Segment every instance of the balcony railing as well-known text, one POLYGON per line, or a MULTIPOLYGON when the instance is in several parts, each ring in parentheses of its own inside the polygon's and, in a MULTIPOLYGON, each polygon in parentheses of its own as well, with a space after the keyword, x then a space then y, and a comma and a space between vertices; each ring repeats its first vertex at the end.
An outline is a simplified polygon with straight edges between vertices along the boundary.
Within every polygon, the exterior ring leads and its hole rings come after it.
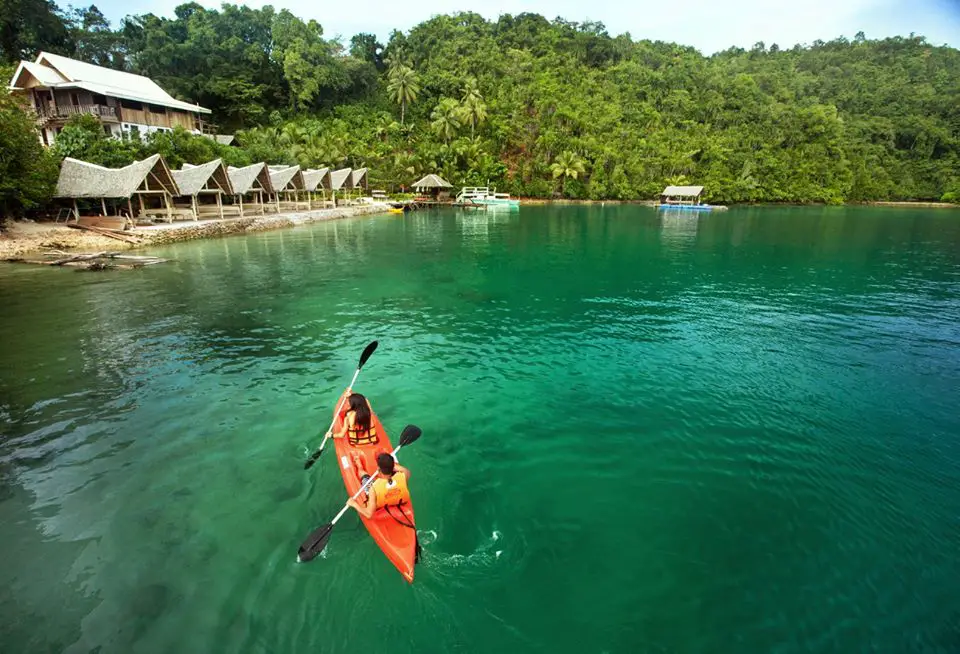
POLYGON ((41 120, 46 120, 66 118, 80 114, 90 114, 102 119, 113 121, 119 121, 119 116, 116 107, 96 104, 89 104, 87 105, 60 105, 55 107, 50 105, 37 109, 36 113, 41 120))

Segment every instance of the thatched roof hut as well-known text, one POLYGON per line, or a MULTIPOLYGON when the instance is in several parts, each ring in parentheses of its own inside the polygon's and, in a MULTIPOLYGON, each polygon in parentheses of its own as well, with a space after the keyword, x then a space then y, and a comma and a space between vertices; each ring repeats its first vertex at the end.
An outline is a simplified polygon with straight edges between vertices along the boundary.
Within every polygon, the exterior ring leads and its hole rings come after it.
POLYGON ((330 172, 331 182, 331 190, 335 191, 343 189, 348 189, 352 188, 352 170, 349 168, 345 168, 330 172))
POLYGON ((451 184, 447 182, 436 174, 429 174, 419 180, 412 185, 413 188, 418 191, 430 189, 437 189, 452 188, 451 184))
POLYGON ((228 172, 233 190, 236 195, 244 195, 250 193, 263 193, 272 194, 274 191, 269 170, 266 164, 262 162, 241 168, 229 167, 228 172))
POLYGON ((235 195, 228 172, 221 159, 217 159, 200 165, 193 165, 185 164, 180 171, 171 171, 182 196, 193 196, 203 193, 219 193, 229 195, 235 195))
POLYGON ((108 168, 70 158, 65 158, 61 167, 55 197, 62 198, 129 198, 138 193, 162 193, 168 195, 179 195, 180 191, 169 168, 161 155, 156 154, 141 161, 138 161, 119 169, 108 168))
MULTIPOLYGON (((227 170, 234 193, 234 199, 239 209, 240 216, 244 217, 244 196, 251 196, 254 206, 259 206, 259 212, 262 216, 265 211, 265 205, 263 199, 264 195, 273 195, 275 191, 272 183, 270 171, 266 163, 261 162, 240 168, 230 167, 227 170)), ((279 211, 279 202, 270 204, 271 210, 279 211)))
POLYGON ((217 159, 197 166, 185 164, 181 170, 172 172, 173 176, 179 187, 181 196, 189 197, 194 219, 199 219, 201 212, 212 212, 213 208, 208 205, 205 207, 199 202, 198 195, 215 196, 216 205, 215 212, 220 218, 224 217, 222 195, 234 195, 228 172, 221 159, 217 159))
POLYGON ((367 189, 368 187, 367 168, 362 168, 353 170, 351 176, 352 187, 355 188, 367 189))
POLYGON ((304 179, 299 164, 292 166, 269 166, 269 170, 272 184, 275 192, 305 190, 305 184, 304 179))
POLYGON ((310 169, 303 171, 303 176, 306 190, 312 192, 319 190, 327 190, 331 189, 330 171, 329 167, 319 169, 310 169))

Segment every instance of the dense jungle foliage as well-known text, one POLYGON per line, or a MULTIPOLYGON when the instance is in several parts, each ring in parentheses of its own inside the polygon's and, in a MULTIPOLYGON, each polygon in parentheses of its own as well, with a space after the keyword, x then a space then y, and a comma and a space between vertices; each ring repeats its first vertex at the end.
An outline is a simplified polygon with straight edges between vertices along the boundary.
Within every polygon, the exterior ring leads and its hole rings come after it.
MULTIPOLYGON (((288 11, 224 4, 219 11, 185 3, 171 19, 148 14, 127 17, 114 29, 94 6, 64 11, 48 0, 0 0, 0 57, 10 64, 44 50, 150 76, 174 96, 209 107, 221 133, 237 133, 241 148, 227 148, 183 132, 157 136, 145 142, 108 141, 81 120, 65 129, 49 156, 74 156, 114 166, 159 150, 176 166, 221 156, 236 164, 262 160, 311 166, 368 166, 375 186, 396 189, 429 172, 437 172, 454 184, 489 184, 519 196, 622 199, 653 199, 666 183, 702 183, 711 202, 823 202, 960 199, 960 51, 915 36, 868 40, 862 35, 787 49, 761 43, 705 56, 692 47, 609 35, 603 24, 548 20, 536 14, 505 15, 493 22, 471 13, 436 16, 405 33, 394 31, 385 45, 369 34, 354 35, 347 44, 326 37, 317 21, 303 21, 288 11)), ((27 201, 4 196, 4 206, 36 204, 38 193, 20 193, 27 201)))

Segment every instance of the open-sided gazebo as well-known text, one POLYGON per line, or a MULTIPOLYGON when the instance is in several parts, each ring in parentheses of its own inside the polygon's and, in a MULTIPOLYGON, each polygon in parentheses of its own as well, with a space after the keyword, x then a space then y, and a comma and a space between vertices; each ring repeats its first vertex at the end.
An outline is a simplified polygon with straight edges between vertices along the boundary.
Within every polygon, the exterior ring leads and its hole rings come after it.
POLYGON ((182 195, 172 174, 161 154, 155 154, 150 157, 119 169, 109 168, 71 158, 65 158, 61 166, 55 197, 72 200, 73 215, 79 221, 78 199, 99 199, 104 217, 108 215, 106 199, 126 200, 129 218, 159 215, 171 222, 175 213, 171 198, 182 195), (134 195, 139 206, 139 213, 134 214, 133 205, 134 195))
POLYGON ((309 202, 301 203, 299 194, 305 190, 304 178, 299 165, 292 166, 270 166, 269 170, 278 212, 283 209, 296 210, 303 208, 309 209, 309 202))
POLYGON ((676 186, 672 185, 666 187, 660 195, 660 203, 667 205, 699 205, 704 188, 703 186, 676 186))
POLYGON ((452 188, 452 185, 436 174, 428 174, 413 184, 412 186, 416 193, 429 194, 435 198, 439 197, 440 193, 445 189, 452 188))
POLYGON ((211 214, 224 218, 223 196, 233 196, 234 192, 227 169, 220 158, 209 162, 196 166, 185 164, 180 171, 171 171, 180 192, 180 197, 189 199, 194 220, 198 220, 201 213, 211 214), (215 205, 206 205, 200 202, 201 197, 215 199, 215 205))
MULTIPOLYGON (((269 198, 274 192, 269 171, 266 163, 261 162, 240 168, 228 167, 228 173, 234 193, 234 199, 238 202, 240 215, 244 217, 244 198, 248 198, 253 206, 258 206, 260 215, 265 213, 264 197, 269 198)), ((276 205, 270 204, 272 210, 276 205)))

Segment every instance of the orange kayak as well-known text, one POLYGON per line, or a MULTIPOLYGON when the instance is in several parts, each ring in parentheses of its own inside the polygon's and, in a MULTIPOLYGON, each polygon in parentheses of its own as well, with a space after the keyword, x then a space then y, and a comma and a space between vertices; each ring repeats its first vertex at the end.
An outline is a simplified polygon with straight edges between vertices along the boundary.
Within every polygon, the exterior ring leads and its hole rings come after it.
MULTIPOLYGON (((361 516, 361 520, 376 543, 408 582, 413 583, 417 544, 413 503, 387 509, 379 509, 369 520, 361 516)), ((351 445, 346 437, 333 439, 343 479, 348 495, 352 496, 361 488, 360 478, 364 473, 371 474, 377 470, 376 458, 379 453, 392 451, 393 447, 382 424, 376 414, 371 410, 371 424, 379 438, 379 443, 364 445, 351 445), (358 472, 358 466, 364 469, 358 472)), ((344 407, 339 414, 335 415, 334 433, 338 433, 342 428, 343 417, 348 409, 344 407)), ((366 497, 362 495, 358 499, 362 502, 366 497)))

